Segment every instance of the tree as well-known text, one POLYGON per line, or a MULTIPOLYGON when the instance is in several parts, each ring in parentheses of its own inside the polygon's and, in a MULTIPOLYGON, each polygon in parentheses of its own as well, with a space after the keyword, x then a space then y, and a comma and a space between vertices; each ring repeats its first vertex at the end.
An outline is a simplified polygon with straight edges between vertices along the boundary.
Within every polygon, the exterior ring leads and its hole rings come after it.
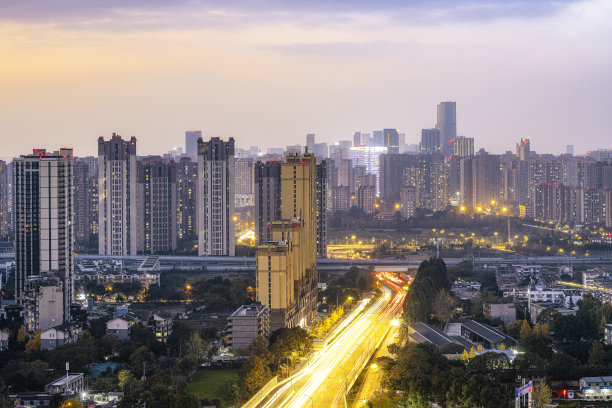
POLYGON ((272 356, 269 350, 269 342, 264 336, 260 335, 253 339, 252 343, 248 346, 248 350, 252 356, 256 356, 261 359, 262 362, 266 365, 272 364, 272 356))
POLYGON ((520 333, 522 322, 521 320, 517 320, 511 322, 507 325, 506 332, 509 336, 515 339, 517 339, 520 337, 520 333))
POLYGON ((605 367, 606 365, 607 355, 602 344, 600 342, 594 341, 591 348, 589 352, 589 365, 596 367, 605 367))
POLYGON ((17 342, 22 343, 26 341, 26 338, 27 334, 24 325, 21 325, 18 331, 17 336, 17 342))
POLYGON ((521 326, 520 333, 520 337, 521 339, 529 337, 531 335, 532 331, 530 326, 526 319, 524 319, 522 324, 521 326))
POLYGON ((29 340, 26 344, 25 349, 26 353, 29 355, 32 353, 41 349, 41 329, 37 329, 33 338, 29 340))
POLYGON ((550 329, 548 324, 547 323, 543 323, 541 326, 541 334, 545 339, 549 339, 550 337, 550 329))
POLYGON ((126 386, 130 384, 134 379, 134 376, 130 370, 126 369, 119 371, 118 376, 118 385, 124 390, 126 386))
POLYGON ((551 395, 552 391, 546 382, 542 380, 540 380, 533 385, 533 390, 531 394, 534 408, 545 408, 548 403, 549 405, 552 401, 551 395))
POLYGON ((207 347, 205 343, 197 332, 194 332, 190 337, 186 345, 186 351, 187 355, 192 357, 196 361, 199 363, 204 359, 206 355, 207 347))
POLYGON ((440 289, 435 298, 433 304, 433 312, 442 325, 446 324, 453 318, 455 307, 455 299, 444 289, 440 289))
POLYGON ((256 356, 251 356, 244 364, 239 374, 239 383, 241 396, 245 401, 253 395, 265 384, 269 377, 269 370, 267 370, 262 361, 256 356))

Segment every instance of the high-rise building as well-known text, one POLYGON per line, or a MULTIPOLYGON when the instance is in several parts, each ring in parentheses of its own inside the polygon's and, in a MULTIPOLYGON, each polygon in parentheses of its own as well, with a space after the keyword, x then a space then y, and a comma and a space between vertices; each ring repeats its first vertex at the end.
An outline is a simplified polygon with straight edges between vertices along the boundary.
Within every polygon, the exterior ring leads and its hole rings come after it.
POLYGON ((353 146, 360 146, 363 144, 362 140, 362 136, 360 131, 355 131, 353 137, 353 146))
POLYGON ((328 180, 330 167, 332 166, 333 160, 322 160, 320 163, 316 165, 316 245, 316 253, 319 258, 327 258, 327 216, 328 180))
POLYGON ((124 141, 118 134, 113 134, 109 141, 104 141, 103 137, 98 138, 98 166, 99 232, 98 236, 99 248, 99 253, 105 255, 137 255, 137 222, 136 209, 137 179, 136 148, 136 138, 132 137, 129 141, 124 141))
POLYGON ((521 138, 520 142, 516 144, 516 156, 522 161, 529 161, 531 157, 530 146, 530 138, 524 139, 521 138))
POLYGON ((76 158, 74 165, 74 221, 75 249, 79 252, 84 253, 98 250, 98 245, 97 237, 98 231, 98 197, 97 186, 98 182, 97 167, 97 157, 87 157, 85 158, 76 158))
POLYGON ((281 219, 281 162, 277 161, 264 162, 258 161, 255 165, 255 215, 256 237, 258 244, 264 244, 271 241, 271 228, 272 222, 281 219))
POLYGON ((324 143, 315 143, 313 152, 315 155, 318 161, 320 161, 327 158, 328 156, 328 147, 327 143, 322 142, 324 143))
POLYGON ((443 154, 447 157, 453 155, 453 140, 456 139, 457 133, 456 106, 456 102, 440 102, 437 107, 437 122, 436 127, 440 132, 440 141, 443 154))
POLYGON ((387 148, 387 152, 391 154, 399 154, 399 134, 397 129, 383 129, 383 146, 387 148))
POLYGON ((235 208, 254 206, 254 160, 249 157, 235 157, 235 208))
POLYGON ((197 143, 198 139, 202 138, 202 130, 194 130, 190 131, 185 131, 185 154, 189 157, 195 162, 197 161, 198 151, 198 145, 197 143))
POLYGON ((410 218, 415 216, 417 200, 416 188, 413 186, 400 187, 400 208, 401 216, 406 219, 410 218))
POLYGON ((421 153, 431 153, 440 152, 441 148, 440 135, 440 130, 435 128, 433 129, 422 129, 421 133, 421 137, 420 148, 421 153))
POLYGON ((258 247, 256 256, 257 268, 257 300, 268 307, 271 311, 270 318, 272 331, 282 327, 309 327, 316 312, 318 282, 316 268, 316 259, 317 241, 316 234, 317 208, 316 163, 314 155, 306 153, 302 156, 287 156, 287 162, 281 165, 281 192, 282 196, 281 213, 283 220, 273 222, 271 228, 272 242, 258 247))
POLYGON ((332 212, 334 213, 342 211, 347 213, 351 207, 351 195, 350 188, 347 186, 340 185, 333 187, 332 192, 333 208, 332 212))
POLYGON ((460 157, 468 157, 474 155, 474 138, 462 136, 458 136, 455 140, 453 144, 454 150, 454 155, 460 157))
POLYGON ((216 137, 212 137, 208 143, 198 139, 198 233, 199 244, 198 248, 200 256, 235 256, 235 223, 233 219, 235 199, 234 192, 235 161, 234 156, 234 139, 230 138, 227 143, 216 137))
POLYGON ((43 149, 35 149, 31 155, 22 156, 14 160, 14 177, 15 251, 15 297, 18 303, 26 306, 27 321, 29 330, 40 328, 44 330, 70 320, 70 308, 73 298, 73 258, 74 254, 73 217, 74 206, 73 185, 73 164, 72 149, 65 149, 49 154, 43 149), (50 287, 48 296, 43 296, 46 291, 43 286, 50 287), (53 302, 46 302, 47 298, 52 298, 53 302), (43 284, 42 280, 53 283, 43 284))
POLYGON ((142 159, 137 165, 137 197, 136 201, 137 207, 137 252, 147 254, 166 254, 171 253, 177 248, 177 210, 176 166, 174 161, 167 162, 158 156, 150 156, 142 159))
POLYGON ((387 147, 363 146, 350 148, 350 157, 353 166, 365 166, 367 173, 375 174, 377 178, 377 195, 380 194, 380 188, 379 171, 380 155, 387 153, 387 147))
POLYGON ((9 213, 8 204, 9 204, 8 195, 9 189, 8 184, 9 180, 8 175, 8 167, 5 161, 0 161, 0 240, 5 240, 9 239, 10 229, 9 213))
POLYGON ((383 131, 373 131, 372 135, 372 139, 370 141, 369 146, 378 147, 384 147, 384 142, 383 131))
POLYGON ((184 156, 179 159, 176 165, 177 201, 177 225, 178 223, 177 235, 179 240, 195 240, 198 234, 197 221, 197 189, 198 163, 188 156, 184 156))
POLYGON ((368 174, 363 177, 363 181, 360 181, 359 186, 356 190, 357 203, 357 207, 364 211, 366 213, 370 214, 375 212, 376 196, 376 176, 372 174, 368 174))
POLYGON ((311 133, 310 133, 306 135, 306 146, 307 148, 309 153, 314 153, 315 139, 315 134, 311 133))
POLYGON ((534 208, 533 213, 535 218, 546 221, 553 221, 569 223, 582 223, 584 219, 584 200, 582 188, 562 185, 563 184, 539 183, 534 190, 534 208))
POLYGON ((573 156, 574 154, 574 145, 566 145, 566 154, 570 156, 573 156))

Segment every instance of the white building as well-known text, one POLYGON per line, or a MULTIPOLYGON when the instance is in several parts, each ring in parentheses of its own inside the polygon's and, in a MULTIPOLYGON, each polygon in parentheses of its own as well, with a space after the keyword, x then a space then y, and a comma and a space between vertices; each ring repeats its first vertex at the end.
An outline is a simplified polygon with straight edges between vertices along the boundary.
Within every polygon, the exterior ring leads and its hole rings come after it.
POLYGON ((132 323, 131 319, 118 317, 110 320, 106 323, 106 333, 115 335, 118 340, 129 340, 132 323))
POLYGON ((137 178, 136 155, 136 138, 132 137, 129 141, 124 141, 118 134, 113 134, 109 141, 104 141, 103 137, 98 138, 98 186, 99 208, 99 253, 106 255, 137 255, 137 218, 136 214, 137 178))
POLYGON ((235 202, 234 191, 235 160, 234 155, 234 139, 230 138, 227 143, 216 137, 212 137, 209 142, 198 141, 198 187, 197 191, 198 207, 198 220, 199 244, 198 248, 200 256, 235 256, 235 223, 233 219, 235 202))
POLYGON ((606 376, 602 377, 584 377, 580 379, 579 384, 583 399, 590 400, 612 400, 612 376, 606 376))
MULTIPOLYGON (((35 149, 32 155, 22 156, 14 160, 14 183, 16 300, 23 306, 26 302, 26 290, 31 290, 37 293, 51 291, 54 297, 53 311, 48 310, 51 304, 39 303, 34 313, 42 316, 48 313, 56 320, 53 325, 57 325, 70 320, 70 305, 73 299, 73 272, 74 266, 73 227, 74 202, 72 149, 62 149, 51 154, 42 149, 35 149), (54 281, 55 288, 44 288, 40 290, 32 286, 40 280, 29 281, 31 276, 39 276, 48 282, 54 281)), ((36 325, 28 329, 49 328, 36 325)), ((38 316, 33 318, 34 323, 40 320, 38 316)), ((47 319, 42 317, 41 322, 47 319)))

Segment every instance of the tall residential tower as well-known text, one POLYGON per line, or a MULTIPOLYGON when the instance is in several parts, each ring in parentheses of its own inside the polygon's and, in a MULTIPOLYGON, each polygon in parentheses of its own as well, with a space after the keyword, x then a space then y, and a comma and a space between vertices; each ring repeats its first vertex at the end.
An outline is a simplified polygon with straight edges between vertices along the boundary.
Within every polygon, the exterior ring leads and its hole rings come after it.
POLYGON ((136 138, 132 137, 129 141, 125 141, 118 135, 114 133, 109 141, 105 141, 103 137, 98 138, 98 178, 99 216, 99 254, 104 255, 137 255, 137 225, 136 206, 137 180, 136 147, 136 138))
POLYGON ((234 214, 235 197, 234 190, 235 186, 234 179, 235 166, 234 149, 234 139, 230 138, 227 143, 217 137, 212 137, 208 143, 198 139, 198 220, 199 243, 198 250, 200 256, 235 256, 235 224, 232 218, 234 214))

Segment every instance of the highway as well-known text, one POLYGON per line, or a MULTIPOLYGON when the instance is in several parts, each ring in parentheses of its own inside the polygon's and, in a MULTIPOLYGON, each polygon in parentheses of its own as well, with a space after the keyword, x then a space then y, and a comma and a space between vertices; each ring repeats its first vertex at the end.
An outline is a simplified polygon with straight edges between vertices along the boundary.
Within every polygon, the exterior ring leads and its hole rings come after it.
POLYGON ((297 373, 274 389, 262 401, 258 406, 266 408, 298 407, 325 408, 347 406, 345 397, 347 388, 351 387, 370 358, 382 343, 391 327, 392 320, 400 313, 406 294, 399 284, 385 277, 380 277, 383 282, 382 296, 370 302, 362 301, 331 335, 324 350, 315 352, 297 373))

